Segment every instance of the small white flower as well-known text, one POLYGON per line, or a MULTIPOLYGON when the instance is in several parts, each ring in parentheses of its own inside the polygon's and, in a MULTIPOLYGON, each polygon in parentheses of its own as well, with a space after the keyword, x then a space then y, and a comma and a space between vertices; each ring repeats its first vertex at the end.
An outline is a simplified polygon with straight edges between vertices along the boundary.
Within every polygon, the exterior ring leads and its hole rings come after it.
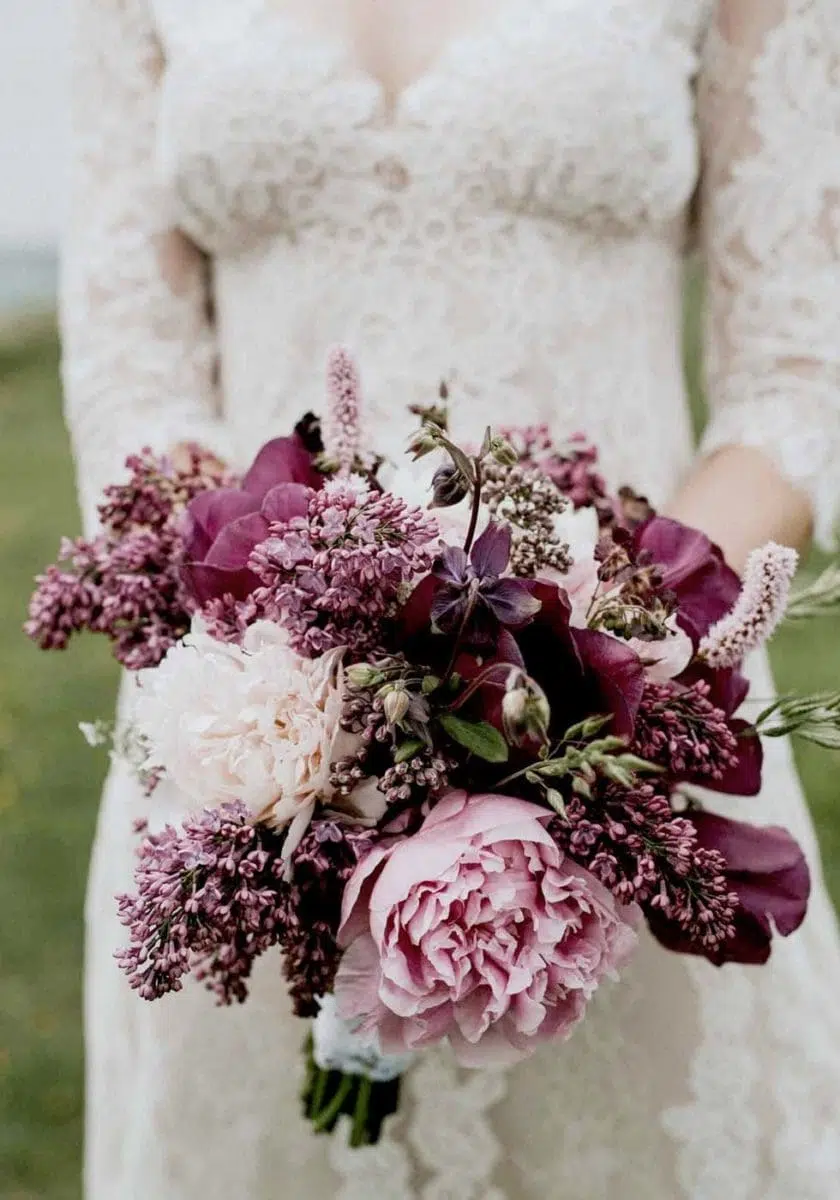
POLYGON ((340 724, 344 687, 341 650, 334 650, 315 660, 304 659, 289 648, 284 630, 269 621, 256 622, 246 633, 241 646, 222 643, 209 636, 200 620, 195 620, 190 634, 155 668, 141 673, 134 714, 135 727, 148 745, 147 768, 163 768, 191 806, 212 806, 235 799, 243 801, 256 816, 269 810, 276 823, 295 822, 294 834, 302 833, 318 801, 329 797, 330 762, 354 749, 352 736, 343 733, 340 724))
POLYGON ((681 674, 688 666, 694 655, 692 639, 677 625, 677 614, 671 614, 666 623, 668 631, 664 639, 654 641, 637 638, 628 639, 627 645, 634 650, 645 665, 647 677, 657 682, 664 682, 681 674))

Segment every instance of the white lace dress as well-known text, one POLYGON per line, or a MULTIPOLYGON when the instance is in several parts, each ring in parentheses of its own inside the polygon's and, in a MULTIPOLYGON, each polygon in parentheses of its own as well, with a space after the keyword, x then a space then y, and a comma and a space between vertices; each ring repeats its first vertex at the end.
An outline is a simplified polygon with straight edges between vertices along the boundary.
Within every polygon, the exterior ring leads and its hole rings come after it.
MULTIPOLYGON (((714 415, 708 442, 760 445, 813 499, 820 536, 830 538, 840 498, 840 21, 836 0, 496 0, 484 23, 459 34, 392 105, 338 36, 308 32, 265 0, 80 0, 77 86, 78 178, 64 273, 65 384, 86 514, 128 450, 197 436, 237 463, 321 401, 325 348, 345 342, 363 362, 370 434, 387 453, 402 446, 408 403, 432 399, 442 377, 450 381, 456 426, 473 431, 486 421, 545 420, 560 434, 582 428, 602 444, 606 473, 665 500, 692 456, 681 360, 681 285, 691 202, 698 185, 710 281, 707 368, 714 415)), ((462 1073, 444 1053, 428 1053, 406 1081, 403 1111, 379 1146, 361 1152, 309 1134, 298 1114, 300 1026, 291 1016, 277 960, 262 961, 247 1006, 219 1011, 199 987, 150 1006, 131 993, 111 957, 121 937, 112 896, 130 882, 133 819, 148 808, 127 777, 114 773, 105 792, 89 892, 87 1197, 92 1200, 828 1200, 840 1194, 840 948, 811 829, 787 747, 770 748, 763 796, 748 802, 717 801, 726 812, 793 828, 815 864, 816 890, 805 929, 777 947, 768 969, 716 968, 645 945, 621 985, 601 994, 575 1038, 507 1072, 462 1073)), ((153 821, 179 817, 180 798, 162 787, 154 797, 153 821)), ((767 668, 759 664, 757 692, 767 695, 767 668)))

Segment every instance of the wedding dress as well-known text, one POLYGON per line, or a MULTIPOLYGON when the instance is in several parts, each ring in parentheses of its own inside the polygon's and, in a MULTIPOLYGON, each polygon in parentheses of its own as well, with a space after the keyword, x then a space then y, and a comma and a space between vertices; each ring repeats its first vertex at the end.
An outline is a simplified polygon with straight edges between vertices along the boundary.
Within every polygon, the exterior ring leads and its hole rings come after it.
MULTIPOLYGON (((744 442, 764 449, 812 499, 821 541, 830 541, 840 500, 840 21, 835 0, 498 0, 483 21, 457 33, 422 74, 391 99, 338 34, 307 29, 269 0, 78 0, 77 178, 62 290, 66 393, 86 520, 128 451, 197 437, 236 464, 322 402, 324 353, 334 342, 349 345, 363 366, 368 434, 386 454, 401 452, 411 403, 429 402, 447 380, 456 433, 513 421, 547 421, 559 435, 582 429, 602 446, 604 473, 664 501, 692 455, 681 356, 681 286, 696 186, 709 279, 707 375, 713 415, 706 446, 744 442)), ((221 1011, 199 986, 150 1006, 132 994, 111 958, 122 937, 112 896, 130 885, 135 817, 177 821, 184 803, 164 786, 148 802, 118 767, 105 790, 89 890, 87 1196, 93 1200, 829 1200, 840 1193, 840 946, 809 820, 787 746, 770 745, 761 798, 715 801, 726 813, 793 829, 815 868, 814 898, 804 929, 776 946, 767 969, 715 968, 646 943, 620 984, 602 992, 574 1037, 507 1071, 462 1072, 443 1051, 425 1054, 405 1082, 403 1110, 379 1145, 361 1152, 309 1133, 297 1112, 302 1024, 292 1018, 276 958, 261 961, 247 1005, 221 1011)), ((765 662, 754 668, 758 696, 771 687, 765 662)))

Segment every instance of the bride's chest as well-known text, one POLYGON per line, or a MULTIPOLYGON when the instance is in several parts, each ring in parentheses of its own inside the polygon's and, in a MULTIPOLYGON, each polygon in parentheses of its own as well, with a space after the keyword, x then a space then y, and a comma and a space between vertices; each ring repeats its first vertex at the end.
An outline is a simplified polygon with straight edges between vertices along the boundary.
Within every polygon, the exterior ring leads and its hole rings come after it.
POLYGON ((448 9, 441 0, 428 0, 436 16, 423 36, 407 38, 396 16, 413 11, 409 0, 400 0, 382 29, 370 26, 374 0, 314 0, 307 10, 296 0, 203 0, 153 0, 167 63, 160 109, 160 165, 179 220, 215 251, 281 232, 294 237, 300 226, 323 219, 363 218, 365 209, 382 204, 438 203, 443 210, 473 204, 488 211, 624 228, 668 223, 680 213, 693 189, 697 171, 693 88, 698 44, 713 0, 462 0, 448 9))

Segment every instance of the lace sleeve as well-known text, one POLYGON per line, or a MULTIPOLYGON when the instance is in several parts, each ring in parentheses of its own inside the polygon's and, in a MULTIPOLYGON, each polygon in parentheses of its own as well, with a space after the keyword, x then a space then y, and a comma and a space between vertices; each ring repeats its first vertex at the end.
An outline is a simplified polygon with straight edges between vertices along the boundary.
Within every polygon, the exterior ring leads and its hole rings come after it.
POLYGON ((709 288, 707 316, 707 381, 712 417, 705 439, 705 450, 739 442, 768 452, 789 480, 806 492, 812 502, 817 540, 825 547, 833 544, 840 504, 840 54, 840 11, 836 0, 722 0, 706 52, 700 87, 700 115, 705 157, 702 219, 709 288))
POLYGON ((215 344, 209 315, 206 264, 200 252, 167 222, 164 199, 156 183, 154 153, 158 85, 163 59, 151 22, 148 0, 76 0, 74 99, 75 174, 69 226, 63 250, 59 307, 62 337, 65 411, 76 456, 82 514, 88 532, 96 526, 96 505, 104 486, 118 478, 126 455, 148 445, 159 452, 182 440, 195 440, 223 453, 222 429, 214 414, 215 344))

